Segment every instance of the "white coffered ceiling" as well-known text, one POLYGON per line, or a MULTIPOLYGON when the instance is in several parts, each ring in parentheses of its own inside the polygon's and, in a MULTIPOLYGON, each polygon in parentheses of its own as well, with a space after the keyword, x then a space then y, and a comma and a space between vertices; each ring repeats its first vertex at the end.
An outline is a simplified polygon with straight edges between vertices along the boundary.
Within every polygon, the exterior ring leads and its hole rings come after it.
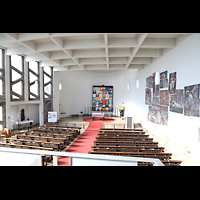
POLYGON ((0 33, 0 47, 7 48, 7 55, 17 54, 25 56, 25 61, 39 61, 42 66, 53 66, 55 70, 104 70, 102 71, 113 70, 140 69, 153 62, 154 58, 161 57, 164 49, 174 48, 176 45, 176 38, 182 35, 190 35, 187 33, 0 33))

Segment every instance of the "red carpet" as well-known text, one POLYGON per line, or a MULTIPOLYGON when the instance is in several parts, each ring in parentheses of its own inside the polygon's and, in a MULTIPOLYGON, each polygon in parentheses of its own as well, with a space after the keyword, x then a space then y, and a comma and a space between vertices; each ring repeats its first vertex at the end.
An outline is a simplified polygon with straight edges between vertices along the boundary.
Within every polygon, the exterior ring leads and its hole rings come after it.
MULTIPOLYGON (((88 127, 82 135, 70 146, 66 152, 79 153, 86 153, 87 155, 88 151, 90 151, 94 141, 100 128, 103 128, 103 124, 106 123, 113 122, 114 120, 115 119, 105 118, 103 122, 101 119, 102 118, 95 118, 94 122, 93 120, 92 122, 92 118, 86 118, 82 120, 90 123, 88 127)), ((69 166, 69 158, 67 157, 60 157, 58 160, 58 166, 69 166)))

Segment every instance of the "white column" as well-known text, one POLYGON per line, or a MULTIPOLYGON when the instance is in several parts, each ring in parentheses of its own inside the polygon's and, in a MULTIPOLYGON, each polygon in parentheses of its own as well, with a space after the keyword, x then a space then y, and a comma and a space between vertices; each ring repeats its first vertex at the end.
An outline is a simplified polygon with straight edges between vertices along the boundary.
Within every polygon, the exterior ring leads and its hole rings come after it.
POLYGON ((44 124, 44 110, 43 95, 43 69, 40 65, 40 64, 39 62, 40 77, 40 97, 39 112, 39 122, 40 126, 43 126, 44 124))
POLYGON ((6 127, 10 129, 11 129, 11 116, 12 118, 11 113, 10 98, 10 72, 9 57, 10 56, 6 55, 7 54, 7 50, 5 50, 5 77, 6 77, 5 79, 5 83, 6 99, 6 127))

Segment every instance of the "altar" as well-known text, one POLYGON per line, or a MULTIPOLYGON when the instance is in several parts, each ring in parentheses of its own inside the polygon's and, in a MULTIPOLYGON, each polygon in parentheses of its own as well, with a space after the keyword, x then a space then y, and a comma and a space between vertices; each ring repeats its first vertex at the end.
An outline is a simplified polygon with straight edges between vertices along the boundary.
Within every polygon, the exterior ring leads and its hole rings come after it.
POLYGON ((24 124, 28 124, 32 125, 33 121, 34 120, 26 120, 22 121, 16 122, 16 125, 18 125, 18 132, 20 130, 20 126, 24 124))
POLYGON ((102 121, 104 121, 104 113, 92 113, 92 119, 94 122, 95 118, 96 117, 102 117, 102 121))

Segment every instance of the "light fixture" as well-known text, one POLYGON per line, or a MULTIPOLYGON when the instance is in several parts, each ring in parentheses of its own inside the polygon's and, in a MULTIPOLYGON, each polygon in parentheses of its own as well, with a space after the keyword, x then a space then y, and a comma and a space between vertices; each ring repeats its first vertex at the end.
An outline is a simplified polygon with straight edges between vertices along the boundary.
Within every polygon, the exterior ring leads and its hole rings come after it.
POLYGON ((61 72, 59 72, 60 80, 59 86, 59 90, 62 90, 61 77, 61 72))
POLYGON ((130 88, 129 82, 127 85, 127 90, 131 89, 130 88))
POLYGON ((136 88, 139 88, 139 80, 136 80, 136 88))
POLYGON ((59 86, 59 90, 62 90, 62 84, 60 82, 59 86))

